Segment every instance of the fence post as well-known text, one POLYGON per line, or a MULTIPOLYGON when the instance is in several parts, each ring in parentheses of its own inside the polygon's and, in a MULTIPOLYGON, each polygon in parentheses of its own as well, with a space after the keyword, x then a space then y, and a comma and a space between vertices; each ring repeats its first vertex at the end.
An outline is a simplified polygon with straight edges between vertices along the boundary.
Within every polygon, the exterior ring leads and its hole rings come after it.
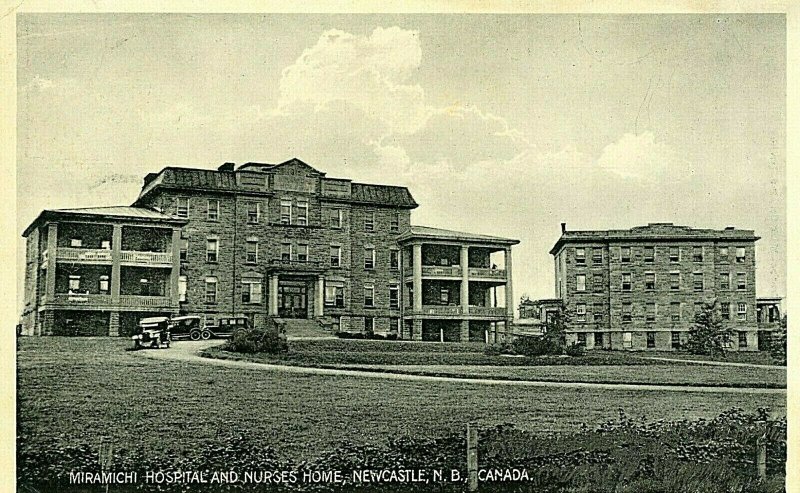
POLYGON ((766 481, 766 454, 767 438, 767 434, 765 431, 764 435, 758 437, 756 443, 756 459, 759 481, 766 481))
POLYGON ((467 427, 467 459, 468 481, 468 490, 472 492, 476 491, 478 487, 477 462, 477 450, 478 440, 477 429, 473 427, 468 422, 467 427))
MULTIPOLYGON (((103 438, 101 441, 98 452, 99 458, 99 463, 101 472, 106 472, 111 470, 112 463, 113 459, 113 446, 109 438, 103 438)), ((108 493, 110 484, 106 483, 105 488, 105 492, 108 493)))

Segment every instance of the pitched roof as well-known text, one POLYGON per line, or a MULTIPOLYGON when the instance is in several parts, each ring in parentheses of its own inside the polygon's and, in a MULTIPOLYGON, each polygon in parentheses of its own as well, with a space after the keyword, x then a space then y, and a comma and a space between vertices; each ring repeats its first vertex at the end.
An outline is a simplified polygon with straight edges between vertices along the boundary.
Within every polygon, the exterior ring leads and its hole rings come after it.
POLYGON ((459 241, 465 241, 479 243, 485 243, 506 244, 510 245, 519 243, 519 240, 493 236, 463 232, 438 228, 424 226, 412 225, 409 231, 402 234, 397 240, 404 241, 417 238, 424 239, 450 240, 459 241))
POLYGON ((554 254, 567 242, 610 242, 632 240, 641 241, 650 240, 655 241, 709 240, 721 239, 726 240, 741 240, 754 241, 761 239, 755 235, 753 230, 746 230, 727 227, 723 230, 707 229, 697 229, 686 226, 680 226, 669 223, 650 223, 645 226, 639 226, 623 230, 600 230, 564 231, 549 253, 554 254))
POLYGON ((350 200, 354 202, 372 203, 399 207, 414 208, 418 206, 406 187, 356 183, 352 183, 350 200))
POLYGON ((63 209, 46 210, 42 211, 32 223, 23 231, 23 236, 27 236, 36 225, 43 221, 50 220, 91 219, 94 217, 126 220, 137 222, 145 222, 152 223, 154 222, 181 225, 185 224, 188 220, 170 216, 148 208, 128 206, 110 206, 108 207, 98 207, 63 209))

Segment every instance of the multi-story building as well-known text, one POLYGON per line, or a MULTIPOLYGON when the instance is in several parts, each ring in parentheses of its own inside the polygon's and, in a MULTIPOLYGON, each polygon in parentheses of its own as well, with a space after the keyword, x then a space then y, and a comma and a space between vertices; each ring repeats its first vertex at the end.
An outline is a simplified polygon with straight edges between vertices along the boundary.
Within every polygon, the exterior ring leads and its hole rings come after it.
MULTIPOLYGON (((143 187, 132 207, 115 208, 169 230, 169 242, 142 241, 131 247, 136 254, 154 247, 170 254, 157 265, 136 266, 151 269, 169 264, 169 282, 159 282, 158 295, 166 300, 161 306, 151 300, 141 301, 153 313, 202 315, 208 324, 223 316, 246 316, 258 324, 266 317, 312 319, 335 331, 391 333, 414 339, 435 339, 452 340, 468 338, 470 330, 483 334, 488 324, 512 319, 510 308, 491 306, 487 291, 499 288, 511 291, 510 248, 517 241, 410 226, 410 211, 418 206, 406 187, 356 183, 346 179, 331 178, 295 158, 282 164, 247 163, 238 167, 229 162, 214 170, 169 167, 145 177, 143 187), (430 277, 410 268, 403 276, 403 266, 427 266, 433 261, 440 267, 442 259, 450 261, 448 275, 430 277), (416 285, 418 294, 439 288, 436 301, 409 297, 416 285), (493 270, 488 261, 500 251, 506 268, 493 270), (454 289, 445 299, 443 289, 454 289), (409 293, 407 307, 402 298, 409 293)), ((113 287, 122 279, 122 300, 126 300, 125 271, 120 278, 112 267, 109 273, 93 273, 111 283, 110 305, 96 305, 100 300, 91 289, 79 302, 73 295, 53 308, 111 311, 109 326, 114 326, 113 310, 119 305, 113 287)), ((111 222, 122 218, 112 217, 104 227, 115 240, 101 244, 111 249, 104 262, 126 266, 125 237, 130 225, 111 222)), ((48 217, 41 217, 25 231, 29 247, 48 244, 39 232, 58 227, 48 217)), ((57 333, 50 319, 28 315, 23 318, 24 332, 57 333)), ((36 274, 26 278, 26 290, 42 291, 38 279, 44 276, 40 269, 28 268, 36 274)), ((129 274, 152 283, 156 274, 131 270, 129 274)), ((123 330, 109 329, 108 334, 128 334, 136 324, 125 323, 123 330)), ((26 307, 26 314, 41 312, 41 306, 26 307)), ((102 247, 93 240, 92 251, 102 247)), ((93 277, 85 285, 97 286, 93 277)))
POLYGON ((22 318, 22 333, 28 335, 117 335, 131 333, 141 317, 177 313, 179 309, 179 277, 178 244, 181 228, 187 220, 170 217, 156 211, 132 207, 101 207, 81 209, 47 210, 42 212, 23 234, 27 238, 24 302, 22 318))
POLYGON ((705 303, 715 303, 721 317, 737 334, 730 342, 732 350, 758 350, 759 335, 756 317, 755 243, 759 238, 751 231, 729 227, 722 230, 697 229, 665 223, 653 223, 625 230, 591 231, 568 231, 562 223, 562 234, 550 252, 554 256, 556 297, 562 300, 565 308, 570 315, 568 342, 584 343, 587 348, 674 350, 686 342, 688 332, 694 322, 694 314, 705 303))

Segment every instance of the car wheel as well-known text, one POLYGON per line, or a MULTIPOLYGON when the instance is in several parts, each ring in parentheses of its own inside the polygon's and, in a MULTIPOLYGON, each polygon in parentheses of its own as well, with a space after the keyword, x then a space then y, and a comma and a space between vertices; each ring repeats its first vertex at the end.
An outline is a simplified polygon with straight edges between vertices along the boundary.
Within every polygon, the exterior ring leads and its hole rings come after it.
POLYGON ((212 335, 210 331, 206 330, 204 330, 201 335, 201 339, 206 340, 210 339, 212 335))
POLYGON ((200 331, 192 331, 190 334, 190 339, 194 341, 200 340, 201 336, 201 335, 200 331))

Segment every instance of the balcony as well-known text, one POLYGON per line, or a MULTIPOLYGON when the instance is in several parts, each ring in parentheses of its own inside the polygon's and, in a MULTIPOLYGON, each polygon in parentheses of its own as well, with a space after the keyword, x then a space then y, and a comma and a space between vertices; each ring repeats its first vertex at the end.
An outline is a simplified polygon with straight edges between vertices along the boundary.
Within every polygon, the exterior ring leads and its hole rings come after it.
POLYGON ((463 308, 459 305, 423 305, 421 311, 417 312, 410 310, 406 313, 410 315, 453 317, 480 317, 505 318, 507 315, 505 307, 495 307, 469 306, 467 314, 465 314, 463 308))
POLYGON ((469 315, 477 316, 496 317, 505 317, 507 313, 506 307, 495 307, 473 306, 469 306, 469 315))
POLYGON ((172 264, 173 256, 171 252, 156 252, 134 251, 120 251, 120 264, 125 265, 154 266, 171 266, 172 264))
POLYGON ((84 306, 111 305, 111 296, 107 294, 70 293, 62 294, 55 295, 52 301, 53 303, 63 305, 84 306))
POLYGON ((456 306, 444 305, 440 306, 434 305, 423 305, 421 311, 417 313, 423 315, 447 316, 462 315, 462 306, 456 306))
POLYGON ((472 279, 481 279, 502 280, 506 280, 506 270, 499 269, 481 268, 469 268, 469 277, 472 279))
POLYGON ((173 302, 169 297, 159 296, 126 295, 121 295, 119 299, 119 306, 126 307, 167 307, 172 306, 173 302))
POLYGON ((324 268, 321 261, 306 261, 282 259, 272 259, 269 263, 267 269, 273 272, 289 272, 312 273, 318 273, 323 271, 324 268))
POLYGON ((422 273, 423 277, 455 277, 460 278, 461 274, 461 270, 460 266, 434 266, 422 265, 422 273))
POLYGON ((66 247, 57 248, 57 253, 56 257, 58 261, 90 263, 110 263, 112 260, 112 251, 107 249, 70 248, 66 247))

